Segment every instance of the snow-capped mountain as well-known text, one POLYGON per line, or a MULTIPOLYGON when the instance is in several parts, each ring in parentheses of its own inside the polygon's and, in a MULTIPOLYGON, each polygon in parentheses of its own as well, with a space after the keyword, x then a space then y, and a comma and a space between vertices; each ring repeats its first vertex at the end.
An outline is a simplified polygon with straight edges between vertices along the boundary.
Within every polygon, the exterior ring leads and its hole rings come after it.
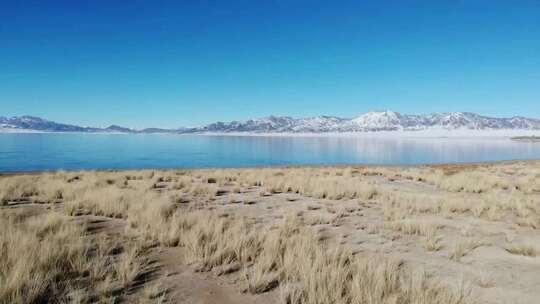
POLYGON ((396 130, 404 128, 405 117, 400 114, 396 112, 388 111, 382 112, 369 112, 362 115, 349 121, 348 124, 352 129, 367 130, 396 130))
POLYGON ((52 132, 121 132, 125 133, 134 131, 133 130, 113 125, 109 127, 105 128, 83 127, 75 125, 65 124, 47 120, 42 118, 30 116, 21 116, 19 117, 14 117, 8 118, 4 117, 0 117, 0 129, 28 130, 52 132))
POLYGON ((253 119, 242 122, 235 121, 226 123, 224 122, 219 122, 199 127, 184 130, 183 133, 216 132, 270 132, 274 133, 293 132, 297 133, 306 132, 326 132, 333 131, 347 120, 341 118, 329 116, 322 116, 297 119, 285 116, 283 117, 270 116, 259 119, 253 119))
POLYGON ((342 118, 331 116, 321 116, 305 118, 294 118, 286 116, 273 116, 257 119, 251 119, 246 121, 218 122, 198 127, 174 129, 167 129, 151 128, 140 130, 136 130, 113 125, 107 128, 94 128, 58 123, 37 117, 25 116, 8 118, 0 117, 0 129, 31 130, 54 132, 111 132, 134 133, 175 133, 186 134, 209 133, 311 133, 397 131, 401 130, 411 131, 435 129, 452 130, 458 129, 475 130, 540 130, 540 119, 535 119, 522 117, 500 118, 489 117, 467 112, 437 113, 423 115, 405 114, 389 111, 367 112, 355 118, 342 118))
POLYGON ((362 132, 385 131, 396 131, 400 130, 411 131, 431 129, 467 129, 476 130, 507 129, 540 130, 540 120, 522 117, 502 118, 494 118, 466 112, 438 113, 423 115, 410 115, 389 111, 369 112, 352 119, 348 119, 329 116, 322 116, 297 119, 289 117, 278 117, 272 116, 265 118, 240 122, 235 121, 228 123, 220 122, 197 128, 186 129, 183 133, 220 132, 255 132, 262 133, 269 132, 282 133, 287 132, 300 133, 305 132, 309 133, 322 132, 362 132))
POLYGON ((87 129, 78 126, 58 123, 46 120, 38 117, 28 116, 22 116, 20 117, 14 117, 8 118, 4 117, 0 117, 0 127, 6 128, 19 129, 29 130, 46 131, 69 132, 83 132, 87 129))

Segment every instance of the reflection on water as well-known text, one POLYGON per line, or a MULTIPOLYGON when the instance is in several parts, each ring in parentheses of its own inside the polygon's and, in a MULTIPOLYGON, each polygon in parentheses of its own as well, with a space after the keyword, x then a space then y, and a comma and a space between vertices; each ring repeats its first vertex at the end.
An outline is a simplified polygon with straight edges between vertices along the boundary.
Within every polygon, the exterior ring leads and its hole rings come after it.
POLYGON ((442 138, 438 139, 430 138, 322 137, 272 137, 218 136, 142 135, 110 134, 0 134, 0 171, 19 171, 65 169, 142 168, 219 167, 318 164, 402 164, 468 162, 522 159, 540 159, 540 143, 515 142, 505 138, 442 138))

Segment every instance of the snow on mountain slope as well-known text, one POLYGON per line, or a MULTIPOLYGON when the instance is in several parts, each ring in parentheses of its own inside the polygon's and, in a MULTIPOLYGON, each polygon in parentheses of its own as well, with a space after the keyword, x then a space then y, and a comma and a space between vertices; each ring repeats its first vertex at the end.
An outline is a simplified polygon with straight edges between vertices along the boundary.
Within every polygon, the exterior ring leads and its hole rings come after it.
POLYGON ((318 116, 316 117, 304 118, 295 120, 294 125, 290 131, 295 132, 325 132, 334 131, 338 130, 341 125, 348 120, 332 116, 318 116))
POLYGON ((389 111, 385 111, 383 112, 369 112, 351 120, 350 120, 349 124, 356 127, 367 130, 399 130, 403 129, 403 118, 401 114, 395 112, 389 111))
POLYGON ((369 112, 352 119, 347 119, 330 116, 321 116, 297 119, 289 117, 278 117, 274 116, 242 122, 233 122, 227 123, 219 122, 201 127, 186 129, 181 133, 227 132, 283 133, 288 132, 295 133, 340 132, 396 131, 412 131, 432 129, 442 129, 451 130, 458 129, 481 130, 521 129, 528 130, 540 130, 540 120, 520 117, 506 118, 493 118, 465 112, 439 113, 424 115, 407 115, 389 111, 369 112))
POLYGON ((30 116, 22 116, 20 117, 14 117, 8 118, 4 117, 0 117, 0 128, 15 130, 28 130, 52 132, 128 132, 131 130, 114 125, 104 129, 99 128, 85 127, 54 122, 42 118, 30 116))
POLYGON ((540 120, 522 117, 502 118, 489 117, 467 112, 437 113, 421 115, 402 114, 390 111, 381 111, 377 112, 369 112, 352 119, 341 118, 332 116, 320 116, 304 118, 294 118, 286 116, 271 116, 258 119, 251 119, 246 121, 218 122, 198 127, 174 129, 167 129, 151 128, 140 130, 135 130, 114 125, 107 128, 92 128, 58 123, 31 116, 14 117, 10 118, 0 117, 0 129, 29 130, 34 130, 52 132, 112 132, 135 133, 179 133, 183 134, 198 133, 308 133, 398 131, 415 131, 435 129, 442 130, 540 130, 540 120))

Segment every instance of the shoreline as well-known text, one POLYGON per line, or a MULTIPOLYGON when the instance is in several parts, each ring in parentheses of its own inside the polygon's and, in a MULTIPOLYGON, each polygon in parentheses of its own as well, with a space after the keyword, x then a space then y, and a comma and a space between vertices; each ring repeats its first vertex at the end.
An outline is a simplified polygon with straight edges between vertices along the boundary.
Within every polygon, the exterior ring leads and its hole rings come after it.
POLYGON ((332 132, 310 133, 292 133, 288 132, 282 133, 271 133, 229 132, 228 133, 216 132, 212 132, 193 134, 180 134, 183 135, 216 136, 247 137, 282 137, 315 138, 377 138, 400 139, 497 139, 503 139, 515 137, 534 137, 540 133, 540 130, 514 130, 510 129, 494 130, 482 130, 460 129, 446 130, 448 129, 430 129, 426 130, 422 130, 410 131, 412 130, 382 131, 350 132, 332 132))
POLYGON ((377 131, 353 132, 301 132, 297 133, 291 132, 214 132, 192 133, 159 132, 155 133, 133 132, 74 132, 38 130, 20 129, 4 129, 0 128, 0 134, 79 134, 102 135, 163 135, 186 136, 201 136, 246 137, 270 137, 315 138, 379 138, 402 139, 443 139, 447 138, 452 139, 471 139, 516 138, 540 138, 540 130, 531 130, 523 129, 519 130, 513 129, 487 130, 461 129, 437 129, 415 130, 377 131))
POLYGON ((457 166, 465 168, 473 168, 485 166, 512 165, 523 163, 540 164, 540 158, 535 159, 486 161, 470 162, 452 162, 430 163, 408 164, 322 164, 300 165, 278 165, 272 166, 270 165, 238 167, 205 167, 151 168, 105 169, 76 169, 72 170, 68 169, 44 170, 26 171, 0 171, 0 177, 22 175, 37 175, 47 173, 68 172, 91 172, 106 173, 140 171, 160 171, 164 172, 180 170, 193 171, 228 170, 271 169, 291 169, 314 168, 331 168, 335 169, 352 168, 414 168, 431 167, 435 168, 442 167, 453 167, 457 166))
POLYGON ((540 136, 536 136, 534 135, 532 136, 521 136, 513 137, 510 139, 514 141, 525 142, 540 142, 540 136))

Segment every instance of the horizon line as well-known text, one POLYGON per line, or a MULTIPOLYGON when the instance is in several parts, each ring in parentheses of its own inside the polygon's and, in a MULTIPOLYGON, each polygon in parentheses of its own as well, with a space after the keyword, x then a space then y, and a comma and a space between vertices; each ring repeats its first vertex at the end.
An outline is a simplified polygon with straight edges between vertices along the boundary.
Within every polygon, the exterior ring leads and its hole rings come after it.
POLYGON ((244 119, 222 120, 215 120, 213 121, 190 126, 188 125, 172 127, 160 127, 156 126, 142 127, 127 127, 121 124, 114 122, 99 126, 97 125, 82 125, 78 123, 65 122, 61 120, 50 119, 45 116, 37 115, 30 115, 26 114, 22 115, 16 115, 6 116, 0 115, 0 118, 12 119, 15 118, 23 118, 25 117, 41 119, 49 122, 85 128, 105 129, 113 127, 117 127, 129 129, 133 131, 142 131, 148 129, 177 130, 203 127, 211 124, 220 123, 224 123, 243 122, 259 120, 270 118, 280 118, 301 119, 305 119, 321 117, 329 117, 347 120, 353 120, 370 113, 386 113, 390 112, 406 116, 424 116, 438 114, 453 114, 457 113, 478 115, 485 118, 502 119, 523 118, 525 119, 540 120, 540 117, 530 117, 521 115, 503 116, 491 116, 469 111, 459 111, 419 113, 405 113, 389 110, 374 110, 370 111, 364 112, 352 117, 343 117, 335 115, 325 115, 327 114, 308 116, 298 116, 280 115, 272 114, 263 116, 244 119))

